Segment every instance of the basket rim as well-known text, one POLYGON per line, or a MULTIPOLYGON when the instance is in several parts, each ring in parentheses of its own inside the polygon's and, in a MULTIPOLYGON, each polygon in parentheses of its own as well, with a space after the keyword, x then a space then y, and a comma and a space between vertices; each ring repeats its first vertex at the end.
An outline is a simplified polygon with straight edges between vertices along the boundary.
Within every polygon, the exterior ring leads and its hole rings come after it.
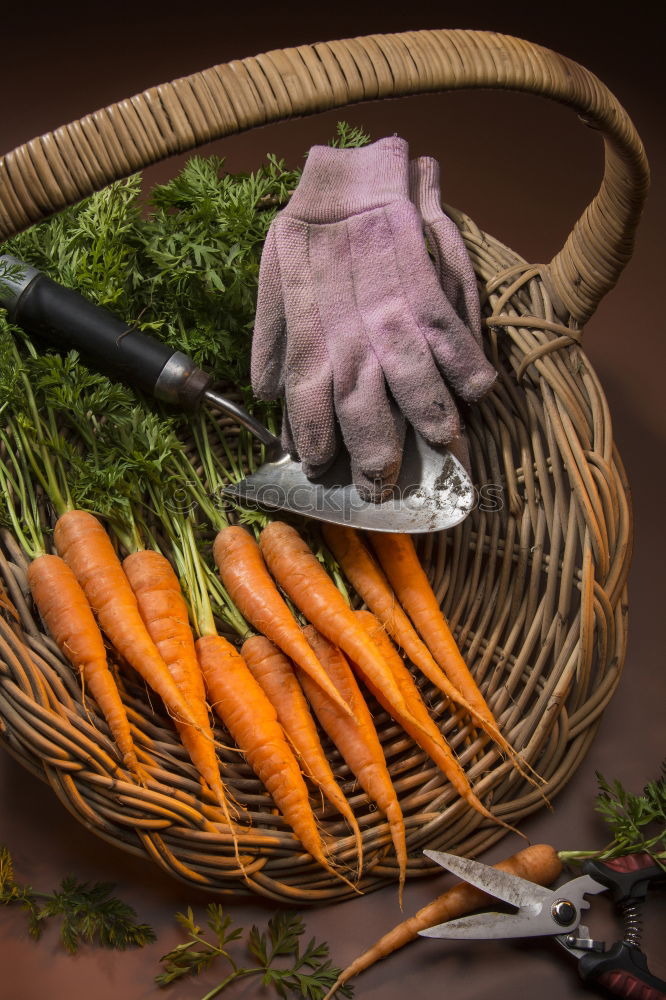
POLYGON ((602 298, 616 283, 633 250, 635 234, 649 186, 649 169, 644 147, 630 117, 609 89, 590 71, 567 57, 523 39, 487 30, 429 29, 389 34, 376 34, 275 50, 217 66, 156 86, 34 139, 0 157, 0 241, 105 186, 171 155, 185 152, 210 141, 258 126, 363 101, 466 88, 503 89, 545 96, 574 110, 583 123, 600 132, 605 140, 605 167, 601 186, 561 248, 542 272, 556 313, 565 324, 580 328, 592 315, 602 298))

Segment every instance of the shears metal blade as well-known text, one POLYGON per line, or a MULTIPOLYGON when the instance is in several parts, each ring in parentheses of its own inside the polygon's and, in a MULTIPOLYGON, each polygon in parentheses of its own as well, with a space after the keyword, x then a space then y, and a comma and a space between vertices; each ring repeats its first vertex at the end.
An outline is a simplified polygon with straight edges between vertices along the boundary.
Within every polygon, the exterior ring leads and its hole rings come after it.
POLYGON ((581 912, 590 906, 584 895, 605 892, 605 887, 589 876, 584 875, 572 880, 557 890, 546 889, 529 881, 473 860, 442 852, 424 851, 428 857, 460 878, 499 900, 517 908, 516 913, 486 912, 448 921, 419 932, 422 936, 437 938, 487 939, 552 935, 558 936, 579 926, 581 912))

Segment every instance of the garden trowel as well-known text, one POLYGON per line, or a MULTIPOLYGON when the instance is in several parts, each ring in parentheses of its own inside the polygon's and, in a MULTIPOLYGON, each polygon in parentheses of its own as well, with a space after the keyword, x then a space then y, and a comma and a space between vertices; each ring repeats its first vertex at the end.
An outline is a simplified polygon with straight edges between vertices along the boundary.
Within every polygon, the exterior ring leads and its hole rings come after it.
POLYGON ((176 351, 147 334, 130 327, 113 314, 13 257, 0 256, 0 305, 7 309, 12 322, 56 345, 77 350, 85 360, 110 377, 129 384, 165 402, 191 411, 204 404, 226 414, 245 427, 265 446, 264 462, 255 472, 224 489, 225 497, 243 507, 280 510, 365 530, 419 533, 447 529, 461 522, 474 507, 476 493, 463 466, 446 448, 433 448, 415 432, 408 431, 399 479, 390 496, 381 503, 363 501, 352 482, 348 457, 344 451, 324 475, 314 481, 306 477, 301 466, 264 425, 214 385, 212 377, 199 369, 186 354, 176 351))

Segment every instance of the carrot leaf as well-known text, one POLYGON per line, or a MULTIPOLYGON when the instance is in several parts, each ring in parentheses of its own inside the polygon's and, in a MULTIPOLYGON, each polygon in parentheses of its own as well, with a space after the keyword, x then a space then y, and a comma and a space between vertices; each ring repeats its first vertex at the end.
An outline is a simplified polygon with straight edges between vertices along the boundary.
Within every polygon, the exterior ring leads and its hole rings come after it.
POLYGON ((304 932, 304 925, 301 916, 287 912, 279 911, 268 922, 268 934, 259 932, 255 925, 250 931, 248 947, 251 953, 267 967, 275 956, 295 954, 298 949, 298 939, 304 932))
POLYGON ((49 918, 58 916, 62 918, 60 930, 62 944, 71 955, 77 952, 81 942, 94 943, 109 949, 124 950, 129 947, 141 947, 156 938, 150 925, 136 923, 136 913, 131 906, 112 894, 113 883, 83 883, 72 877, 63 879, 59 889, 51 893, 38 892, 28 885, 20 885, 15 878, 11 854, 5 846, 0 845, 0 905, 18 904, 28 911, 29 932, 33 938, 39 939, 49 918))
POLYGON ((44 901, 37 912, 31 932, 38 938, 44 922, 50 917, 61 916, 61 940, 66 950, 74 954, 82 942, 96 943, 105 948, 123 950, 129 947, 142 946, 156 937, 153 931, 147 924, 137 924, 135 920, 136 913, 130 905, 112 895, 113 883, 85 883, 68 876, 63 880, 59 889, 44 897, 44 901))
POLYGON ((633 853, 648 852, 666 871, 666 761, 663 762, 660 776, 656 780, 649 782, 639 795, 628 791, 619 780, 609 781, 597 772, 599 790, 595 807, 612 833, 612 840, 603 848, 597 851, 559 851, 560 860, 573 862, 592 857, 602 859, 607 859, 633 853))
POLYGON ((22 280, 25 272, 25 268, 21 262, 10 262, 7 260, 0 260, 0 292, 8 283, 10 287, 14 283, 22 280))
POLYGON ((0 845, 0 905, 8 905, 18 903, 28 910, 31 917, 36 908, 32 888, 27 885, 20 886, 15 879, 13 862, 10 852, 4 845, 0 845))
MULTIPOLYGON (((332 965, 327 944, 311 940, 301 952, 300 940, 305 931, 303 919, 297 914, 279 910, 268 920, 265 931, 253 925, 247 934, 246 946, 249 953, 257 962, 256 966, 243 967, 226 947, 244 935, 242 927, 232 927, 232 920, 219 904, 210 904, 207 909, 207 925, 211 935, 207 936, 196 922, 191 908, 184 914, 177 914, 176 919, 188 936, 186 940, 163 957, 164 970, 154 981, 162 987, 189 975, 198 975, 209 968, 215 959, 224 958, 227 964, 227 975, 201 999, 212 1000, 235 980, 251 976, 259 977, 263 986, 272 987, 279 998, 296 996, 311 1000, 320 1000, 337 980, 340 970, 332 965)), ((350 997, 354 994, 350 986, 341 986, 339 996, 350 997)))
POLYGON ((218 904, 210 904, 207 909, 207 924, 217 940, 213 943, 203 936, 201 927, 195 922, 192 909, 188 907, 187 914, 177 913, 176 919, 188 936, 187 940, 162 957, 161 962, 165 964, 165 971, 156 977, 156 983, 163 987, 188 975, 198 975, 207 969, 213 960, 219 957, 226 958, 232 967, 232 971, 236 972, 236 965, 226 950, 226 945, 240 937, 243 929, 231 927, 231 917, 223 912, 222 907, 218 904))
POLYGON ((367 145, 371 140, 370 135, 361 127, 354 126, 344 121, 339 121, 336 127, 336 137, 329 142, 329 145, 340 148, 352 148, 367 145))

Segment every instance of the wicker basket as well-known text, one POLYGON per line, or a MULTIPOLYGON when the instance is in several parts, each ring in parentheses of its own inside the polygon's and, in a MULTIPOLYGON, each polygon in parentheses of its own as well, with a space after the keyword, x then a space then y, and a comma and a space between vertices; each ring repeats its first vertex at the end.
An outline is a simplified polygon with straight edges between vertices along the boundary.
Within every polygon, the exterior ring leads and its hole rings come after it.
MULTIPOLYGON (((457 530, 420 539, 421 553, 463 651, 508 738, 547 781, 544 791, 552 799, 582 760, 620 676, 626 645, 626 583, 631 547, 631 512, 622 467, 614 447, 606 400, 580 345, 582 327, 627 263, 647 186, 647 164, 640 141, 624 110, 597 79, 574 62, 525 41, 486 32, 422 31, 300 46, 234 62, 155 88, 29 142, 0 159, 0 240, 159 159, 255 126, 366 100, 458 88, 492 87, 541 94, 571 107, 605 138, 606 167, 601 189, 549 265, 531 265, 455 212, 483 289, 488 353, 502 374, 495 390, 473 413, 468 427, 476 483, 501 484, 505 501, 499 511, 479 507, 457 530)), ((233 892, 247 886, 275 899, 314 902, 349 895, 347 887, 317 867, 288 831, 252 772, 233 751, 223 756, 226 780, 252 822, 239 840, 246 863, 246 882, 239 873, 229 838, 212 824, 209 806, 169 724, 152 715, 139 693, 130 706, 136 739, 159 749, 151 787, 137 787, 119 767, 105 723, 82 698, 77 681, 36 619, 27 594, 25 558, 6 532, 0 550, 0 573, 19 618, 0 614, 0 729, 3 744, 24 766, 48 782, 68 809, 99 837, 152 860, 177 877, 215 892, 233 892)), ((427 846, 474 855, 504 834, 457 801, 450 786, 403 733, 378 712, 378 726, 407 823, 410 876, 432 870, 421 852, 427 846)), ((471 731, 426 687, 431 707, 480 794, 502 818, 514 823, 543 805, 543 796, 471 731)), ((384 817, 369 806, 335 753, 330 754, 363 831, 366 860, 365 890, 397 878, 397 870, 384 817)), ((312 800, 339 862, 353 865, 353 843, 342 820, 312 800)))

